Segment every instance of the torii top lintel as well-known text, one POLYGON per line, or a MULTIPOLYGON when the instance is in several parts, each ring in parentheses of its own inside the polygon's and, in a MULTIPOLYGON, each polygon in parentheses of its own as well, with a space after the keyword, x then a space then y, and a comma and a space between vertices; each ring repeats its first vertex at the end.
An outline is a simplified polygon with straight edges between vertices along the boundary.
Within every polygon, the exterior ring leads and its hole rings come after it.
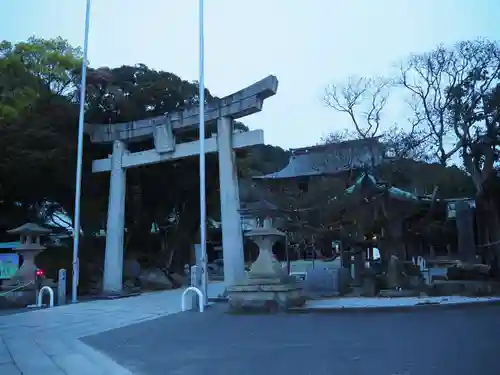
MULTIPOLYGON (((187 130, 198 126, 199 122, 199 106, 192 106, 180 112, 173 112, 162 116, 141 120, 124 123, 108 124, 85 124, 85 132, 89 134, 93 143, 111 143, 116 140, 128 142, 140 141, 154 137, 155 128, 159 126, 170 126, 173 131, 187 130)), ((221 117, 230 117, 233 119, 241 118, 261 111, 264 100, 276 94, 278 87, 278 80, 276 76, 271 75, 241 90, 223 98, 217 100, 209 104, 205 105, 205 121, 208 123, 215 121, 221 117)))

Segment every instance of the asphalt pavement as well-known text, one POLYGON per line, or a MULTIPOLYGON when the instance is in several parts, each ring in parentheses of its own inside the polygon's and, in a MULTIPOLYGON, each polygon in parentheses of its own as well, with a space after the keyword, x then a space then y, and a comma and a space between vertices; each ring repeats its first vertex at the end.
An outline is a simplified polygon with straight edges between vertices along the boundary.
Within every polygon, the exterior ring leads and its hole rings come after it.
POLYGON ((180 313, 87 337, 83 341, 112 358, 121 365, 140 375, 310 375, 336 374, 347 375, 443 375, 500 374, 500 306, 479 306, 474 308, 417 310, 404 312, 319 314, 234 315, 225 314, 225 304, 218 304, 204 313, 180 313))

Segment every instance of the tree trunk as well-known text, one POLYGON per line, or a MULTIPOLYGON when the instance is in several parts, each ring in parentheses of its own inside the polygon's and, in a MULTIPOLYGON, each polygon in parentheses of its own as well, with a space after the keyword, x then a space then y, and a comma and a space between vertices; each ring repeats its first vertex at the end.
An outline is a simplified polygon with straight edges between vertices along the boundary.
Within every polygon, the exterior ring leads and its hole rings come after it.
POLYGON ((430 244, 429 247, 430 253, 430 257, 431 259, 435 259, 436 257, 435 249, 433 244, 430 244))
POLYGON ((172 247, 171 249, 170 247, 167 257, 166 266, 166 270, 170 272, 171 270, 172 263, 174 258, 175 252, 176 247, 172 247))
POLYGON ((477 206, 478 224, 479 236, 479 248, 484 255, 484 259, 486 263, 493 267, 498 266, 500 267, 500 222, 497 204, 494 197, 490 197, 488 198, 483 195, 478 197, 476 202, 477 206), (495 261, 497 265, 493 265, 495 261))
POLYGON ((493 262, 496 262, 496 266, 500 268, 500 221, 498 215, 498 210, 494 201, 495 200, 489 200, 489 206, 488 204, 490 221, 489 222, 489 240, 490 248, 489 246, 490 260, 490 265, 494 267, 493 262))
POLYGON ((160 249, 161 259, 160 261, 162 266, 166 272, 169 272, 170 270, 176 246, 172 246, 172 244, 169 244, 168 237, 168 230, 160 229, 160 249))

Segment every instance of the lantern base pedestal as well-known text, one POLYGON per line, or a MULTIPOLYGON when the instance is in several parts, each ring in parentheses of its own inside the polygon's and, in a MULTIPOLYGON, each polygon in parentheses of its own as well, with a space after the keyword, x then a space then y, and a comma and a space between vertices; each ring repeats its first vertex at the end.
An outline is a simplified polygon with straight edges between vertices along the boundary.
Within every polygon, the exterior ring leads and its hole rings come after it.
POLYGON ((245 285, 235 285, 228 288, 227 292, 229 300, 229 312, 236 313, 250 313, 254 312, 271 313, 285 311, 290 308, 304 306, 305 300, 301 288, 294 284, 249 284, 245 285))
POLYGON ((297 282, 296 278, 288 275, 283 269, 272 252, 272 248, 276 241, 284 237, 284 233, 268 226, 255 228, 244 235, 257 244, 259 248, 259 254, 248 273, 248 279, 242 282, 228 287, 227 292, 229 303, 229 312, 238 313, 271 313, 288 310, 290 308, 303 306, 305 302, 301 287, 297 282))

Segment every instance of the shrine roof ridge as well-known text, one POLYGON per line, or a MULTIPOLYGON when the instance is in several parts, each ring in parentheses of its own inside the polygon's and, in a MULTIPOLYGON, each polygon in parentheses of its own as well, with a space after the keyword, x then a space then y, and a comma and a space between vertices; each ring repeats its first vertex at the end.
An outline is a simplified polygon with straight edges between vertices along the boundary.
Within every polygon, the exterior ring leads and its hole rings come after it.
POLYGON ((318 145, 296 149, 292 149, 288 164, 281 170, 273 173, 251 177, 256 180, 270 180, 332 175, 337 175, 355 169, 364 169, 377 166, 388 161, 385 156, 385 147, 383 143, 379 142, 378 137, 370 138, 360 139, 322 145, 318 145))
MULTIPOLYGON (((145 119, 128 122, 111 124, 85 124, 85 133, 89 134, 93 143, 111 143, 116 140, 120 140, 128 142, 135 142, 152 138, 156 127, 161 126, 171 126, 173 132, 177 131, 188 130, 197 127, 199 122, 199 106, 191 106, 181 111, 176 111, 159 116, 145 119)), ((276 94, 278 87, 278 80, 276 76, 271 75, 245 88, 225 97, 217 99, 212 102, 205 105, 205 120, 207 124, 214 121, 221 117, 229 117, 236 119, 250 115, 261 111, 264 100, 276 94)))
POLYGON ((347 140, 339 142, 329 143, 290 149, 289 151, 294 155, 304 154, 311 152, 321 152, 333 149, 349 148, 354 147, 359 147, 365 145, 375 145, 383 147, 383 144, 378 140, 382 137, 378 136, 377 137, 363 138, 361 139, 347 140))

